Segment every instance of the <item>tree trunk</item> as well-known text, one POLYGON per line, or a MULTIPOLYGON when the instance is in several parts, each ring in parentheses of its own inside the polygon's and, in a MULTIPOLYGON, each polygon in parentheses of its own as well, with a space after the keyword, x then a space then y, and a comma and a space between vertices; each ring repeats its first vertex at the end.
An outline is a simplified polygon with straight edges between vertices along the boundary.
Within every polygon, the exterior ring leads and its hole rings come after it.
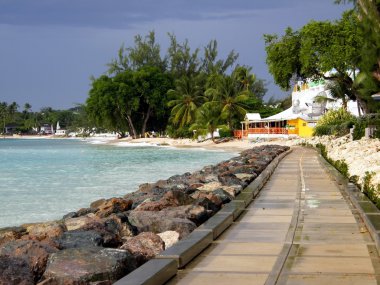
POLYGON ((359 103, 360 102, 356 101, 357 102, 358 114, 360 118, 362 116, 361 112, 361 108, 359 103))
POLYGON ((365 115, 369 113, 369 110, 367 102, 366 102, 360 98, 360 95, 356 92, 355 91, 355 96, 359 106, 359 109, 360 107, 363 113, 363 115, 365 115))
POLYGON ((130 115, 128 115, 126 116, 130 129, 130 130, 132 133, 132 138, 135 139, 137 138, 137 134, 131 118, 130 115))
POLYGON ((347 103, 348 104, 346 99, 344 98, 342 98, 342 106, 345 111, 349 110, 348 109, 347 103))
POLYGON ((149 106, 145 117, 143 123, 141 132, 142 136, 145 136, 146 128, 147 123, 151 114, 151 107, 149 106))
POLYGON ((215 132, 211 131, 211 140, 215 143, 214 133, 215 132))

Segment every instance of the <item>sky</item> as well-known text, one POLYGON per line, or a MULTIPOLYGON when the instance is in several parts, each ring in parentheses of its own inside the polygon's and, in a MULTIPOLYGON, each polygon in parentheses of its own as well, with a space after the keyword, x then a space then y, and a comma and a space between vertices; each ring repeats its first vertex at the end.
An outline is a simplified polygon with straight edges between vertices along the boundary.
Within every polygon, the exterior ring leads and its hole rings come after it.
POLYGON ((108 63, 117 56, 117 52, 121 45, 133 46, 134 35, 146 35, 153 30, 163 53, 168 48, 169 42, 167 33, 174 33, 180 42, 188 38, 191 48, 203 48, 211 39, 217 39, 221 59, 233 50, 240 54, 237 63, 254 67, 252 71, 260 78, 268 82, 266 100, 270 97, 281 98, 289 93, 281 91, 274 83, 265 63, 266 56, 263 34, 282 34, 288 26, 297 30, 311 20, 332 20, 339 19, 343 11, 351 7, 344 5, 335 5, 332 0, 139 0, 0 0, 0 101, 12 102, 17 101, 21 110, 26 102, 30 103, 34 112, 43 107, 51 107, 55 109, 66 109, 85 102, 90 88, 91 76, 98 77, 106 72, 108 63))

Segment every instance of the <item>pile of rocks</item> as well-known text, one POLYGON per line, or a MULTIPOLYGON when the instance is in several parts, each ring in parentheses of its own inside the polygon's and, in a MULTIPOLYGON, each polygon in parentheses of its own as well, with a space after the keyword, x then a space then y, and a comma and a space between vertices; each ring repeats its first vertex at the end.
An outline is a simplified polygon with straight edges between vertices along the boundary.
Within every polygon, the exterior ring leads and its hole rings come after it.
POLYGON ((266 166, 278 155, 289 148, 285 146, 267 145, 244 151, 241 155, 213 166, 207 166, 197 172, 178 175, 152 183, 142 184, 136 192, 130 193, 121 198, 103 199, 92 203, 89 207, 65 215, 61 220, 43 223, 27 224, 17 227, 0 229, 0 284, 111 284, 186 236, 218 211, 261 173, 266 166))
POLYGON ((349 135, 337 138, 330 136, 314 137, 310 139, 300 141, 297 143, 307 143, 315 146, 319 143, 325 145, 328 156, 334 161, 343 160, 348 166, 348 171, 350 176, 356 176, 360 179, 357 181, 361 184, 366 174, 366 172, 373 173, 371 183, 376 189, 380 182, 380 139, 375 139, 363 138, 359 140, 352 141, 349 136, 349 135))

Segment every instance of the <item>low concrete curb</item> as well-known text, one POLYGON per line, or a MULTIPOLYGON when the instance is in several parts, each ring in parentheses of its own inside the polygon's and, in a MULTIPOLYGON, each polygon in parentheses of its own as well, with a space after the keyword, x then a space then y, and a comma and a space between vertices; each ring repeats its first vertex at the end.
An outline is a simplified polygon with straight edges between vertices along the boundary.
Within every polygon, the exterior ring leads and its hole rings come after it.
POLYGON ((202 230, 196 229, 184 239, 178 242, 174 245, 166 250, 157 255, 156 255, 155 259, 175 259, 177 262, 178 268, 182 268, 207 247, 212 243, 213 239, 213 230, 210 229, 206 230, 202 230))
POLYGON ((362 219, 375 243, 376 249, 380 255, 380 211, 368 197, 364 194, 361 191, 356 185, 352 183, 345 177, 336 169, 325 160, 321 154, 320 158, 332 176, 336 178, 337 183, 341 186, 340 188, 344 191, 345 197, 348 198, 357 210, 359 214, 362 219))
POLYGON ((163 284, 171 278, 177 274, 177 261, 173 259, 152 259, 129 274, 121 279, 114 283, 114 285, 141 285, 139 284, 150 285, 163 284))
POLYGON ((217 213, 203 224, 196 229, 187 237, 161 253, 151 260, 131 273, 127 275, 115 283, 117 285, 162 285, 177 274, 177 269, 181 269, 192 260, 207 247, 233 223, 258 194, 281 160, 292 151, 291 149, 282 153, 273 160, 252 183, 245 188, 235 199, 225 206, 217 213), (173 263, 177 267, 173 271, 173 263))
POLYGON ((225 212, 218 212, 218 213, 208 220, 205 223, 198 227, 198 230, 211 230, 213 233, 213 240, 217 239, 217 237, 223 233, 233 222, 233 213, 225 212))

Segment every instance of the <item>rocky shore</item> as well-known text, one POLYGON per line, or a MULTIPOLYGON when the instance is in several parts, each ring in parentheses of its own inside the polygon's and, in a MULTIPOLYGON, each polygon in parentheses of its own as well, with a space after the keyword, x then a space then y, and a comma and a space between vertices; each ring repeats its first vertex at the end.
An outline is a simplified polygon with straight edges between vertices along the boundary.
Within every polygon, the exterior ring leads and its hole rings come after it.
POLYGON ((349 135, 345 136, 336 138, 331 136, 315 137, 306 140, 302 139, 293 141, 294 144, 300 144, 304 143, 315 146, 321 144, 325 146, 328 157, 334 161, 341 161, 347 164, 348 168, 348 177, 356 176, 358 184, 362 184, 367 172, 372 173, 372 177, 370 183, 375 189, 380 185, 380 139, 364 138, 354 141, 350 139, 349 135))
POLYGON ((168 179, 140 185, 138 190, 120 198, 102 199, 91 203, 89 207, 65 215, 61 220, 42 223, 26 224, 16 227, 0 229, 0 284, 111 284, 127 274, 189 234, 228 203, 261 173, 276 156, 290 148, 286 146, 266 145, 243 151, 239 156, 212 166, 207 166, 196 172, 173 176, 168 179))

